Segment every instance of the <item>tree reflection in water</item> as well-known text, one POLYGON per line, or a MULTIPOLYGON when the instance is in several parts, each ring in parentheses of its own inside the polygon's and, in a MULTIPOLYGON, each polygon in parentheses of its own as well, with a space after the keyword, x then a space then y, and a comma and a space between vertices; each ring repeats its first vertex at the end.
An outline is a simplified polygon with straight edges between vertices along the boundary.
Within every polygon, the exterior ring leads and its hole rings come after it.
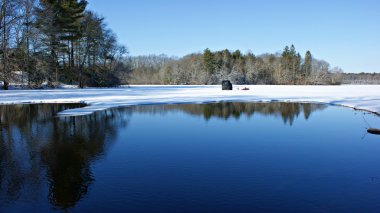
MULTIPOLYGON (((117 129, 127 125, 131 109, 111 109, 106 111, 98 112, 88 116, 70 117, 55 117, 56 113, 65 109, 81 107, 77 104, 43 104, 41 105, 10 105, 0 106, 0 200, 14 201, 18 199, 24 191, 31 191, 35 193, 42 193, 41 184, 44 180, 43 173, 47 174, 49 185, 49 201, 57 208, 66 209, 74 206, 86 193, 89 186, 93 180, 90 167, 91 163, 104 154, 117 133, 117 129), (31 190, 25 190, 26 186, 31 190)), ((29 196, 39 197, 34 194, 29 196)))
POLYGON ((50 104, 28 105, 8 105, 0 106, 0 201, 15 202, 24 196, 28 199, 37 199, 44 195, 44 187, 48 186, 48 197, 50 204, 59 209, 69 209, 75 206, 78 202, 87 192, 89 187, 94 180, 91 170, 91 164, 105 154, 108 148, 117 135, 120 128, 126 127, 133 112, 152 113, 164 113, 175 110, 198 116, 202 116, 207 120, 213 117, 227 119, 232 117, 238 119, 243 115, 252 116, 256 113, 268 116, 280 116, 284 122, 292 125, 295 119, 301 114, 307 119, 313 111, 324 109, 324 105, 292 103, 214 103, 212 104, 160 105, 110 109, 86 116, 72 117, 55 117, 56 113, 68 108, 82 107, 78 104, 50 104))
POLYGON ((282 102, 260 103, 244 103, 224 102, 221 103, 199 104, 168 105, 148 106, 138 106, 134 107, 136 111, 144 112, 157 113, 164 113, 170 110, 179 110, 193 115, 202 116, 207 120, 211 119, 213 117, 225 119, 234 118, 239 119, 241 115, 253 116, 255 113, 267 116, 280 116, 285 124, 290 123, 288 124, 292 125, 295 119, 301 114, 303 114, 304 118, 308 119, 313 111, 326 109, 325 105, 318 104, 302 103, 288 103, 282 102))

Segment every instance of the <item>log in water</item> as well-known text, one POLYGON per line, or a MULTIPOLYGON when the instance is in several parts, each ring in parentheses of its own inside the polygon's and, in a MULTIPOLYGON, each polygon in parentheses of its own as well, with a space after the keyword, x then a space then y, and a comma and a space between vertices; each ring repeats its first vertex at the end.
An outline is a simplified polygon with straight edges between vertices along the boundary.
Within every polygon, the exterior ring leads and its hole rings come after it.
POLYGON ((370 128, 366 130, 368 131, 367 132, 371 134, 375 134, 380 135, 380 129, 370 128))

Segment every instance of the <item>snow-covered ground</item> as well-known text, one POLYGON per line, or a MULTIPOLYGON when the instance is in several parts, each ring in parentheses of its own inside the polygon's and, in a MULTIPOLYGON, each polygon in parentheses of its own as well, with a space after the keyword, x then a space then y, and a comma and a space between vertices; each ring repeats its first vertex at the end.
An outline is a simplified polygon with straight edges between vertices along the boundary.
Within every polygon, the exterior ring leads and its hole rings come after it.
POLYGON ((81 102, 90 105, 83 108, 67 110, 59 113, 60 115, 71 116, 83 115, 92 113, 96 111, 107 109, 112 107, 151 104, 195 103, 201 103, 227 101, 250 102, 268 102, 272 101, 295 102, 303 102, 322 103, 345 106, 359 109, 366 110, 380 114, 380 85, 355 85, 333 86, 281 86, 265 85, 235 86, 233 91, 222 91, 220 86, 134 86, 121 88, 103 89, 65 89, 43 90, 22 90, 0 91, 0 104, 41 103, 76 103, 81 102), (244 87, 249 87, 248 92, 240 89, 244 87))

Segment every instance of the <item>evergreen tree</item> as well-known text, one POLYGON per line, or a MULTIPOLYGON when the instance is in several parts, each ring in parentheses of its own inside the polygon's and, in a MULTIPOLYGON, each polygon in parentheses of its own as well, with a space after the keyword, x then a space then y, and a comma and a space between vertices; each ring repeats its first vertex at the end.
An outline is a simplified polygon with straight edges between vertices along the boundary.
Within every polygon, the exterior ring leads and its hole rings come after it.
POLYGON ((294 65, 295 63, 294 68, 295 66, 294 72, 296 73, 295 80, 295 84, 299 84, 302 78, 302 67, 301 63, 302 59, 301 55, 298 53, 297 53, 294 59, 294 65))
POLYGON ((69 73, 76 69, 77 71, 79 87, 83 87, 82 74, 81 70, 77 67, 75 67, 75 63, 74 50, 77 45, 76 41, 80 39, 83 35, 83 32, 81 30, 81 23, 84 18, 85 14, 84 14, 87 2, 83 0, 78 1, 76 0, 64 0, 60 5, 61 18, 60 19, 60 25, 62 30, 62 34, 60 38, 61 40, 65 40, 69 51, 69 73))
POLYGON ((281 67, 280 74, 278 79, 278 83, 283 84, 288 83, 289 81, 290 72, 291 66, 291 55, 289 46, 286 46, 283 51, 281 57, 281 67))
POLYGON ((311 51, 307 51, 305 55, 305 57, 303 67, 303 74, 305 78, 309 77, 311 75, 312 69, 312 56, 310 52, 311 51))
POLYGON ((83 19, 85 15, 84 13, 86 8, 87 2, 83 0, 78 1, 76 0, 64 0, 66 1, 62 1, 59 5, 60 6, 59 10, 60 14, 59 23, 62 29, 62 32, 61 39, 72 40, 70 41, 75 40, 80 38, 82 33, 80 29, 81 20, 83 19))
POLYGON ((213 74, 215 70, 216 66, 215 67, 215 63, 216 65, 214 55, 208 48, 204 50, 203 57, 203 61, 205 69, 208 74, 213 74))
POLYGON ((75 44, 73 42, 77 40, 81 37, 80 27, 80 23, 84 15, 84 13, 87 2, 83 0, 78 1, 76 0, 40 0, 40 7, 36 9, 37 19, 37 27, 46 37, 46 43, 48 44, 50 55, 50 65, 48 73, 48 81, 51 86, 53 79, 59 81, 58 71, 59 69, 58 56, 62 49, 70 49, 69 58, 69 67, 74 67, 74 48, 75 44))
POLYGON ((300 54, 296 52, 295 47, 294 45, 291 45, 291 47, 286 46, 282 54, 281 63, 281 67, 283 71, 284 82, 287 83, 291 83, 296 84, 299 78, 299 74, 301 71, 301 58, 300 54))
POLYGON ((292 44, 290 48, 290 54, 291 56, 295 56, 297 54, 295 48, 296 47, 292 44))
POLYGON ((229 50, 228 49, 224 49, 226 50, 223 50, 223 69, 227 70, 231 68, 232 58, 232 56, 229 50))
POLYGON ((242 55, 240 51, 241 50, 237 50, 233 52, 232 55, 233 59, 236 60, 243 58, 242 57, 242 55))
POLYGON ((285 46, 284 50, 283 51, 282 56, 285 57, 290 54, 290 51, 289 46, 285 46))

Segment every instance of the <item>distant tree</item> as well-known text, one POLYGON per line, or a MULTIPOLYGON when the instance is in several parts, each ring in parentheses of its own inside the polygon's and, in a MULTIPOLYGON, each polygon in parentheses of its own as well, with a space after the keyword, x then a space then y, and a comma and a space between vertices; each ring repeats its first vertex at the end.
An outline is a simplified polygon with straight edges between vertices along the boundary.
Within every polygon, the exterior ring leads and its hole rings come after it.
POLYGON ((330 72, 331 77, 331 81, 330 84, 334 85, 338 85, 342 83, 343 79, 343 70, 339 67, 334 67, 330 72))
POLYGON ((279 76, 278 83, 283 84, 290 81, 289 80, 291 67, 291 63, 292 57, 290 49, 288 46, 286 46, 283 51, 281 56, 281 70, 279 76))
MULTIPOLYGON (((338 82, 342 75, 338 74, 329 68, 329 64, 322 60, 313 59, 309 51, 305 55, 306 59, 302 59, 301 55, 296 51, 293 44, 291 47, 287 46, 281 54, 264 54, 256 56, 250 52, 243 54, 239 51, 233 51, 225 50, 213 52, 207 49, 201 54, 196 53, 185 56, 181 58, 174 58, 169 61, 163 61, 162 66, 155 66, 147 69, 145 64, 138 61, 133 62, 132 79, 139 79, 138 83, 141 84, 154 82, 158 82, 162 84, 219 84, 222 79, 229 79, 235 84, 330 84, 338 82), (159 81, 154 80, 159 78, 159 81)), ((137 58, 144 58, 143 55, 137 58)))
POLYGON ((226 50, 223 50, 223 65, 227 68, 229 68, 231 65, 232 56, 230 51, 228 49, 224 49, 226 50))
POLYGON ((257 79, 258 75, 257 70, 255 64, 256 66, 256 60, 257 60, 255 55, 251 52, 249 52, 246 56, 246 61, 245 66, 246 74, 245 78, 247 82, 247 83, 251 84, 255 84, 257 83, 257 79))
POLYGON ((307 51, 305 55, 304 62, 302 68, 302 76, 305 81, 311 74, 312 70, 312 56, 310 51, 307 51))
POLYGON ((300 84, 300 82, 302 82, 304 78, 303 79, 302 68, 301 62, 302 64, 302 58, 300 54, 298 52, 295 58, 294 65, 295 79, 294 84, 300 84))
POLYGON ((205 69, 208 74, 213 74, 215 70, 216 66, 215 57, 214 59, 214 55, 208 48, 204 50, 203 57, 203 62, 205 69))
POLYGON ((242 55, 240 51, 241 50, 237 50, 233 52, 232 55, 233 59, 236 60, 243 58, 242 57, 242 55))
POLYGON ((342 79, 342 84, 380 84, 380 73, 365 73, 361 72, 363 73, 341 73, 342 79))
POLYGON ((290 55, 294 55, 293 56, 297 54, 296 49, 295 51, 295 46, 292 44, 290 48, 290 55))
POLYGON ((284 78, 279 81, 285 83, 297 84, 299 80, 300 73, 301 67, 301 58, 300 54, 296 52, 294 45, 291 45, 291 47, 286 46, 282 54, 281 65, 284 78))

